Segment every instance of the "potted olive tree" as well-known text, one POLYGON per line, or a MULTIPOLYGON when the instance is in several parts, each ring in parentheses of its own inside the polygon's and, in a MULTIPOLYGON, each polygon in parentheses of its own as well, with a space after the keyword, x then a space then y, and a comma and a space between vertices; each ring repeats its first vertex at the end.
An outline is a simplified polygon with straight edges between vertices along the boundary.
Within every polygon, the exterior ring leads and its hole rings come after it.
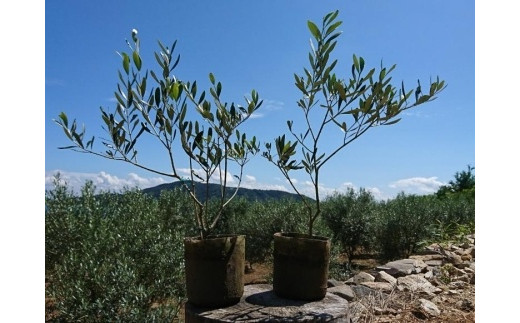
POLYGON ((303 124, 298 126, 292 121, 287 121, 288 130, 293 140, 287 139, 285 134, 275 138, 274 145, 266 142, 266 149, 262 155, 270 162, 276 166, 306 206, 307 214, 308 231, 304 233, 276 233, 274 237, 274 257, 273 290, 280 296, 293 299, 314 300, 322 298, 326 295, 330 249, 330 238, 313 235, 314 223, 321 214, 320 173, 325 165, 343 149, 370 129, 377 126, 396 124, 402 112, 433 100, 437 94, 445 88, 445 83, 437 78, 434 82, 430 82, 429 90, 423 94, 420 84, 414 90, 406 91, 403 81, 398 89, 390 83, 391 79, 390 74, 395 67, 365 70, 364 58, 353 55, 352 73, 344 78, 334 73, 337 60, 331 61, 330 57, 336 45, 336 39, 341 34, 337 29, 342 22, 336 20, 339 11, 333 11, 324 16, 320 26, 311 21, 306 22, 311 35, 311 50, 308 55, 309 67, 303 70, 303 75, 294 75, 296 88, 303 94, 297 104, 302 115, 303 124), (313 185, 313 200, 308 198, 296 186, 290 172, 303 169, 313 185), (329 151, 325 151, 322 146, 326 134, 331 128, 337 136, 337 140, 329 151))
POLYGON ((85 139, 85 129, 79 130, 75 119, 71 124, 63 111, 55 121, 64 130, 66 137, 74 144, 61 149, 69 149, 127 163, 148 171, 180 181, 193 200, 193 217, 199 236, 185 238, 185 264, 188 301, 194 305, 206 307, 230 305, 239 301, 243 293, 243 281, 245 258, 245 237, 241 235, 211 235, 221 217, 224 209, 236 195, 241 183, 244 166, 260 149, 255 137, 249 138, 237 129, 263 104, 255 90, 242 106, 221 101, 222 84, 215 80, 214 74, 209 74, 211 101, 206 99, 205 91, 197 95, 197 82, 183 82, 171 74, 181 58, 173 54, 176 42, 169 48, 159 42, 160 51, 154 53, 159 66, 159 71, 144 70, 140 50, 140 41, 134 28, 132 32, 132 44, 127 41, 130 51, 120 53, 123 69, 118 72, 119 83, 115 92, 116 105, 114 113, 101 108, 101 117, 107 137, 100 140, 105 149, 100 151, 94 149, 95 138, 85 139), (153 168, 142 163, 137 148, 145 137, 151 137, 164 151, 169 167, 165 170, 153 168), (221 187, 216 210, 209 212, 209 181, 216 178, 221 187), (187 180, 180 171, 177 152, 181 152, 190 170, 187 180), (195 182, 202 182, 207 191, 197 195, 195 182), (229 187, 232 170, 239 184, 234 188, 229 187))

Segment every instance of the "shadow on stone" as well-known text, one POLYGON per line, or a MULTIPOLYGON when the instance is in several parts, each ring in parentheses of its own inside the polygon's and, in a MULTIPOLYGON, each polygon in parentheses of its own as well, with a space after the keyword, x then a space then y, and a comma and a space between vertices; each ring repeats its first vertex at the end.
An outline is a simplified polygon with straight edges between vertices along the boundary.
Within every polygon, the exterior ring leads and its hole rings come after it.
POLYGON ((273 290, 268 290, 270 291, 265 291, 253 294, 246 298, 245 301, 248 303, 261 306, 276 307, 299 306, 303 306, 311 301, 294 300, 282 298, 276 295, 273 290))
POLYGON ((325 298, 319 301, 310 301, 292 300, 279 297, 273 292, 272 285, 263 284, 245 286, 244 294, 241 300, 238 304, 224 308, 210 309, 198 308, 188 303, 185 307, 185 323, 195 322, 208 323, 217 322, 273 322, 350 322, 349 318, 348 301, 338 296, 328 293, 325 298))

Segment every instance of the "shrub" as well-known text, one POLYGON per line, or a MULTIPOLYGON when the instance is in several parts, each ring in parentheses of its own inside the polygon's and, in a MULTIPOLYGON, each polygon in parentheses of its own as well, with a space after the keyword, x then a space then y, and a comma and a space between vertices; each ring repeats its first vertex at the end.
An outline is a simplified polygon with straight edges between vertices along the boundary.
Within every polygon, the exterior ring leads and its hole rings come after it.
POLYGON ((465 235, 475 232, 475 201, 473 196, 469 195, 465 192, 454 193, 438 198, 432 198, 430 208, 433 214, 433 222, 428 225, 428 239, 422 243, 426 245, 436 242, 461 241, 465 235))
POLYGON ((95 187, 90 183, 86 183, 79 198, 72 197, 65 186, 59 186, 47 193, 46 218, 46 247, 49 284, 46 293, 53 299, 59 314, 58 320, 79 322, 106 321, 170 321, 176 316, 184 293, 182 232, 173 227, 166 227, 161 219, 157 201, 138 191, 126 191, 121 194, 108 194, 94 195, 95 187))
POLYGON ((433 219, 431 206, 432 196, 405 195, 404 193, 400 193, 394 199, 379 203, 377 219, 377 242, 382 258, 387 259, 391 259, 399 257, 407 257, 414 252, 421 241, 428 236, 428 225, 433 223, 433 219))
POLYGON ((63 257, 63 251, 70 247, 73 248, 78 244, 81 237, 80 226, 75 224, 80 220, 79 216, 72 216, 77 208, 77 200, 74 198, 73 193, 67 186, 61 183, 60 175, 58 174, 54 180, 54 189, 46 192, 45 201, 45 267, 46 271, 51 270, 55 264, 60 263, 63 257))
POLYGON ((272 249, 273 237, 276 232, 296 232, 301 228, 305 214, 304 205, 293 199, 274 200, 249 202, 244 199, 239 199, 232 203, 228 209, 228 213, 224 222, 228 223, 230 232, 243 234, 247 236, 246 249, 246 258, 251 264, 261 262, 269 259, 272 253, 272 249))
POLYGON ((361 189, 357 192, 350 188, 346 193, 342 194, 337 193, 327 199, 324 204, 323 217, 332 233, 333 242, 339 243, 343 252, 347 254, 349 266, 351 265, 352 260, 357 252, 362 248, 366 249, 369 248, 373 235, 373 219, 376 203, 372 194, 368 191, 361 189))

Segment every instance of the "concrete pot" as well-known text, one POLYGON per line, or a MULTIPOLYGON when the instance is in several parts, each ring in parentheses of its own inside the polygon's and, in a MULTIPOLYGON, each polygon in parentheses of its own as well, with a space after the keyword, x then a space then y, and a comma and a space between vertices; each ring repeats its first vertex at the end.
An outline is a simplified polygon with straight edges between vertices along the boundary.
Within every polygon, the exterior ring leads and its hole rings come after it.
POLYGON ((221 307, 233 305, 239 302, 244 290, 245 243, 245 236, 241 235, 219 235, 217 236, 211 236, 203 240, 198 237, 189 237, 184 239, 185 255, 185 265, 186 285, 188 302, 198 307, 211 308, 221 307))
POLYGON ((326 296, 331 242, 329 238, 295 233, 274 233, 274 240, 273 290, 278 296, 289 299, 313 301, 322 299, 326 296))

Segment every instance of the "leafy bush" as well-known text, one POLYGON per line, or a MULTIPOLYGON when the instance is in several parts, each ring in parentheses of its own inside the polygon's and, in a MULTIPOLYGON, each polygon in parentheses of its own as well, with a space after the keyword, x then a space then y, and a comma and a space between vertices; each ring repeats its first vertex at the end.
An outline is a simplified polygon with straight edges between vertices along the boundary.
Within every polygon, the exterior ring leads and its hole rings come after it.
POLYGON ((326 200, 324 204, 323 213, 323 217, 332 233, 333 242, 337 243, 341 246, 341 250, 347 254, 349 266, 352 260, 357 252, 361 249, 368 249, 373 239, 374 230, 373 229, 373 220, 374 214, 377 204, 372 194, 368 191, 361 189, 357 192, 350 188, 346 193, 342 194, 337 193, 326 200))
POLYGON ((431 199, 432 202, 430 206, 432 213, 433 220, 428 225, 428 238, 422 244, 427 245, 436 242, 462 241, 465 235, 475 232, 475 202, 474 197, 465 192, 454 193, 435 199, 431 199))
POLYGON ((193 213, 194 204, 193 201, 186 192, 179 188, 180 189, 168 190, 161 190, 158 200, 158 210, 162 228, 175 228, 177 231, 182 232, 187 236, 194 236, 199 233, 196 229, 195 220, 194 218, 186 215, 193 213))
POLYGON ((432 208, 436 213, 435 218, 444 223, 463 224, 474 224, 475 220, 475 201, 474 197, 468 196, 466 193, 462 192, 458 194, 453 194, 437 200, 437 207, 432 206, 432 208))
POLYGON ((58 173, 54 181, 56 187, 52 190, 46 192, 45 203, 46 210, 45 223, 45 267, 46 271, 52 270, 54 265, 61 262, 64 250, 77 246, 81 238, 81 226, 76 223, 81 221, 79 214, 76 216, 70 216, 74 213, 77 213, 76 209, 78 204, 71 191, 64 185, 60 185, 60 177, 58 173))
POLYGON ((46 218, 46 266, 50 283, 46 292, 54 301, 59 314, 59 320, 79 322, 136 321, 171 320, 176 316, 184 294, 183 259, 183 234, 175 227, 166 227, 159 211, 157 201, 137 191, 126 191, 121 194, 108 194, 94 195, 95 187, 87 182, 78 198, 73 197, 64 184, 47 193, 46 218))
POLYGON ((377 233, 377 244, 381 253, 382 258, 389 259, 400 257, 407 257, 417 250, 418 243, 428 236, 428 224, 433 222, 431 203, 434 197, 428 196, 407 195, 400 193, 392 200, 380 203, 378 208, 377 233))
POLYGON ((244 199, 239 199, 230 204, 226 212, 226 216, 223 222, 227 223, 229 232, 246 235, 246 258, 251 264, 261 262, 270 258, 272 251, 272 245, 274 238, 274 233, 279 232, 296 232, 302 228, 304 218, 306 213, 303 205, 294 199, 270 200, 263 202, 250 202, 244 199))
POLYGON ((441 198, 456 193, 465 195, 467 197, 475 197, 475 175, 473 172, 475 168, 467 164, 467 169, 460 172, 456 172, 454 176, 454 180, 449 181, 448 185, 441 186, 436 193, 437 196, 441 198))

